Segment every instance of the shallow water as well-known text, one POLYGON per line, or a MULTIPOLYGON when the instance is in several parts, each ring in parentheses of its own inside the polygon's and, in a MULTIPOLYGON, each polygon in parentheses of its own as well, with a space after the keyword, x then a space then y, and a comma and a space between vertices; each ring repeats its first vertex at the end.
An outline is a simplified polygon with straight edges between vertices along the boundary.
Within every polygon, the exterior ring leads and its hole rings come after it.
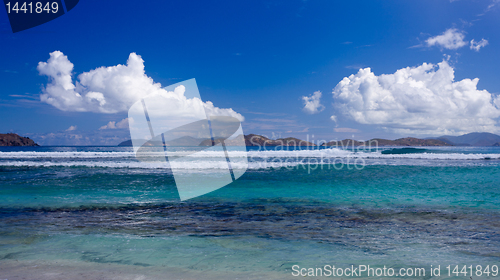
POLYGON ((214 192, 183 202, 179 200, 172 173, 165 166, 143 165, 135 160, 129 149, 100 147, 80 148, 59 148, 0 149, 0 259, 6 262, 56 262, 64 259, 78 263, 123 267, 174 270, 188 273, 236 273, 239 277, 259 273, 270 273, 278 278, 291 277, 291 266, 316 267, 331 264, 346 266, 361 264, 376 266, 409 267, 456 264, 500 264, 500 200, 498 160, 500 149, 488 148, 442 148, 419 154, 384 155, 379 151, 319 150, 285 151, 250 151, 250 168, 240 179, 214 192), (366 160, 360 169, 330 164, 315 165, 314 160, 359 158, 366 160), (278 162, 284 158, 294 158, 294 163, 262 169, 257 164, 278 162))

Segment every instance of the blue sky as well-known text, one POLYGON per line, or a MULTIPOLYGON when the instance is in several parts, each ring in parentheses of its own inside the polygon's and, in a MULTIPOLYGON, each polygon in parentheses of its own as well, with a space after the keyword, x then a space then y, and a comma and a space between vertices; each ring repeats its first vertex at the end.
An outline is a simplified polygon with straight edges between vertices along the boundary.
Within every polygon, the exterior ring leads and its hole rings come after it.
MULTIPOLYGON (((38 62, 46 62, 54 51, 61 51, 74 66, 72 72, 74 84, 79 75, 97 68, 126 64, 131 52, 140 55, 144 62, 145 74, 164 87, 191 78, 196 78, 202 99, 222 108, 230 108, 244 117, 243 128, 246 133, 316 138, 325 140, 351 138, 364 139, 379 137, 392 139, 405 136, 432 136, 444 133, 457 134, 475 131, 499 133, 498 126, 500 54, 498 48, 500 41, 500 1, 494 1, 264 1, 144 1, 103 1, 81 0, 77 6, 65 15, 37 27, 13 34, 5 10, 0 10, 0 46, 3 57, 0 61, 0 132, 14 132, 35 138, 52 133, 65 144, 111 144, 127 137, 126 125, 114 126, 128 116, 126 111, 107 113, 93 111, 79 112, 54 106, 39 100, 50 80, 37 69, 38 62), (305 109, 305 98, 318 91, 322 92, 318 107, 313 111, 305 109), (392 74, 407 67, 415 67, 399 74, 405 80, 391 84, 394 76, 380 78, 382 74, 392 74), (467 79, 480 78, 476 86, 473 82, 455 83, 467 79), (76 141, 74 135, 91 136, 88 140, 76 141), (349 75, 356 75, 342 86, 338 84, 349 75), (442 78, 450 73, 454 73, 454 79, 442 78), (359 69, 368 67, 369 71, 358 73, 359 69), (429 62, 433 67, 418 67, 429 62), (432 82, 428 75, 436 75, 432 82)), ((50 144, 59 144, 53 137, 50 144)))

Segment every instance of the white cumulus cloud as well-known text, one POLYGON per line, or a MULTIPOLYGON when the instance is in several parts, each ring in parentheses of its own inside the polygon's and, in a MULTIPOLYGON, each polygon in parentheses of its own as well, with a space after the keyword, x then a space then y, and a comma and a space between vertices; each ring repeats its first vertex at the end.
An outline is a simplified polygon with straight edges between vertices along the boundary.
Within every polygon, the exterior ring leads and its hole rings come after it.
POLYGON ((479 79, 464 79, 460 81, 454 81, 454 69, 445 60, 436 65, 425 63, 417 67, 408 67, 398 70, 393 74, 386 74, 377 76, 368 68, 360 69, 357 73, 345 78, 337 84, 333 91, 334 105, 337 111, 361 124, 374 124, 399 133, 438 135, 443 134, 455 134, 479 131, 498 132, 497 119, 500 115, 500 99, 494 96, 486 90, 479 90, 477 86, 479 79))
POLYGON ((304 106, 303 110, 308 113, 313 114, 323 111, 324 107, 320 102, 320 101, 322 94, 320 91, 315 91, 312 95, 308 96, 303 96, 302 99, 304 102, 304 106))
POLYGON ((50 80, 40 96, 41 101, 49 104, 61 110, 66 111, 114 113, 127 111, 135 102, 147 96, 154 95, 160 95, 172 101, 169 107, 170 113, 187 114, 192 114, 204 108, 209 114, 231 116, 243 121, 243 116, 231 109, 217 108, 211 101, 203 102, 198 98, 186 98, 183 90, 167 91, 145 74, 143 58, 135 53, 131 53, 126 64, 107 67, 101 67, 79 74, 74 84, 72 78, 73 65, 63 53, 59 51, 50 52, 50 57, 47 62, 39 62, 37 69, 41 75, 46 75, 50 80))
POLYGON ((451 28, 446 30, 443 34, 433 37, 428 38, 426 41, 427 46, 437 46, 448 49, 453 50, 460 48, 468 44, 464 40, 465 36, 462 31, 454 28, 451 28))
POLYGON ((105 125, 100 127, 99 130, 110 129, 124 129, 129 127, 129 123, 128 118, 126 118, 118 122, 113 121, 107 122, 109 123, 105 125))
POLYGON ((77 128, 76 124, 75 126, 71 126, 67 129, 65 130, 68 131, 73 131, 77 129, 77 128))
POLYGON ((481 48, 489 44, 488 40, 484 39, 480 40, 482 41, 476 42, 473 38, 470 42, 470 49, 472 50, 479 51, 480 49, 481 48))

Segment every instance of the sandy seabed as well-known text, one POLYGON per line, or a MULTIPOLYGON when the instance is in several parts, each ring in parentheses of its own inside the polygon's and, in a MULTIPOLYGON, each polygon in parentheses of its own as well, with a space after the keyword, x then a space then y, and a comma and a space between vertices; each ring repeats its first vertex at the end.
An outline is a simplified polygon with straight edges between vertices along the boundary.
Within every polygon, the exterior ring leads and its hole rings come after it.
POLYGON ((28 260, 19 261, 13 260, 2 260, 0 263, 0 280, 15 280, 19 279, 34 280, 99 280, 154 280, 177 279, 182 280, 241 279, 280 279, 287 278, 285 274, 269 273, 237 272, 202 271, 188 270, 166 267, 148 267, 112 264, 103 264, 61 260, 54 261, 28 260))

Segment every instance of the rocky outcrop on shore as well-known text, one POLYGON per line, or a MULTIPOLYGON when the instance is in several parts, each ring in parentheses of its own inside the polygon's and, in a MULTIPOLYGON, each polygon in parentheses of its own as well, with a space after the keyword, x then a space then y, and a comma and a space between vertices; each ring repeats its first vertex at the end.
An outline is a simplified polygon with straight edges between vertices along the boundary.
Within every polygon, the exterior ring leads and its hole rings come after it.
POLYGON ((31 139, 27 137, 23 137, 18 135, 14 133, 9 133, 5 134, 0 134, 0 146, 40 146, 31 139))

